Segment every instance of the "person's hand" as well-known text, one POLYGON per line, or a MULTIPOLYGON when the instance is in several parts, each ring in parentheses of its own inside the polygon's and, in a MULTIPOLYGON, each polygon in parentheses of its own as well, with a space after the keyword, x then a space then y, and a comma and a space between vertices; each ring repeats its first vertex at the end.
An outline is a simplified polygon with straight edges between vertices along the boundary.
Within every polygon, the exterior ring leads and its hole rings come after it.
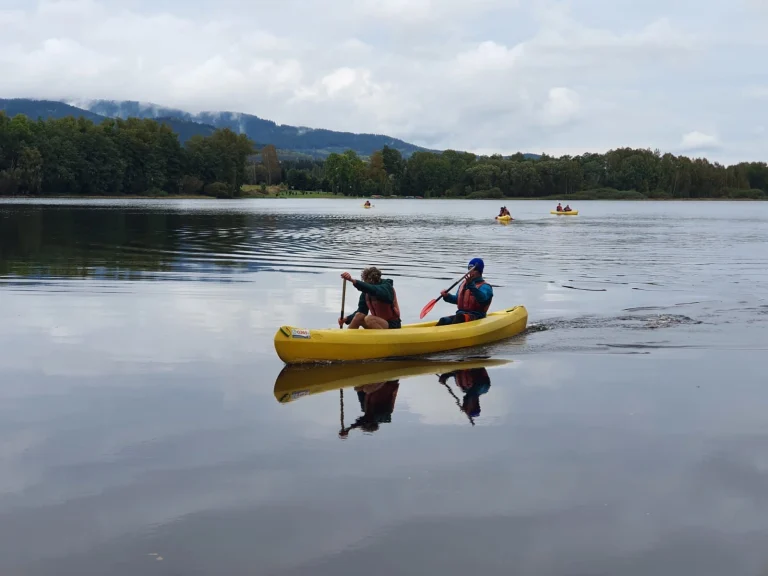
POLYGON ((345 280, 351 282, 353 282, 353 279, 350 273, 349 272, 345 272, 340 276, 345 280))
POLYGON ((440 294, 441 294, 442 297, 446 297, 448 294, 449 293, 445 290, 441 290, 440 294))
POLYGON ((338 320, 339 327, 342 328, 345 322, 345 319, 342 317, 341 316, 338 320))

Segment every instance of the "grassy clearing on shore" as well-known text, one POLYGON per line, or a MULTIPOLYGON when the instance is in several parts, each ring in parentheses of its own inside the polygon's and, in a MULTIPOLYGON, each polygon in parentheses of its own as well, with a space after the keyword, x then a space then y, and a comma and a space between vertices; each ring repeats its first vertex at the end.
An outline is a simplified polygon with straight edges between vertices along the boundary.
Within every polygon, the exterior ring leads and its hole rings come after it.
POLYGON ((279 186, 271 186, 263 187, 259 185, 244 185, 242 191, 242 197, 255 198, 344 198, 342 194, 337 194, 321 191, 305 191, 287 190, 279 186))

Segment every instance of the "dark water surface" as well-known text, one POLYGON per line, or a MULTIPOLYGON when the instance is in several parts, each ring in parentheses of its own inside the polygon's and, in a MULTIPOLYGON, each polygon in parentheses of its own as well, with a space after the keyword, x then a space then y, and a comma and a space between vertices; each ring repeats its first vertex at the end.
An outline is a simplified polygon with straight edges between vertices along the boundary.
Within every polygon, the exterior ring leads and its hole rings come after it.
MULTIPOLYGON (((768 575, 768 380, 764 362, 768 348, 768 203, 584 202, 578 218, 550 216, 548 202, 506 202, 517 220, 506 227, 493 222, 499 202, 381 200, 369 211, 353 200, 269 200, 261 201, 60 201, 0 202, 0 572, 3 576, 92 575, 457 575, 768 575), (340 307, 340 272, 378 264, 395 282, 405 322, 415 321, 422 306, 455 279, 473 256, 484 257, 497 308, 525 304, 531 329, 511 341, 416 362, 397 376, 324 367, 284 371, 271 340, 278 326, 332 327, 340 307), (509 361, 469 369, 454 362, 471 355, 509 361), (442 384, 435 374, 459 371, 442 384)), ((451 310, 442 303, 431 318, 451 310)))

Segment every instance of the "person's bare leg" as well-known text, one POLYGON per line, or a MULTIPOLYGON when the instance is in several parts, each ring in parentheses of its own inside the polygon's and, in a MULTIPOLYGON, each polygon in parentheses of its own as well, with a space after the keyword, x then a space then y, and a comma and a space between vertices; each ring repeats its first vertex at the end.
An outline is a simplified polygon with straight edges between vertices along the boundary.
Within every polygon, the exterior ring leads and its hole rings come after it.
POLYGON ((389 329, 389 325, 387 321, 381 318, 369 315, 365 317, 363 325, 367 329, 389 329))
POLYGON ((364 315, 358 312, 353 318, 349 325, 348 329, 359 329, 365 322, 367 317, 364 315))

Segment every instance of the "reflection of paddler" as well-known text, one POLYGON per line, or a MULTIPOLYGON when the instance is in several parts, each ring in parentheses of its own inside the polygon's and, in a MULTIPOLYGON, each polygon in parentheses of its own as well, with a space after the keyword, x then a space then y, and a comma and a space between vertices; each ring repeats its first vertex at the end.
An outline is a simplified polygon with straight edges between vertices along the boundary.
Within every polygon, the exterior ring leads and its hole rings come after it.
POLYGON ((478 402, 473 406, 472 393, 476 397, 486 392, 491 384, 486 368, 510 364, 508 360, 477 357, 472 357, 462 360, 406 360, 381 362, 320 365, 285 365, 275 383, 274 396, 282 405, 315 394, 339 390, 340 439, 347 438, 350 430, 358 428, 365 432, 374 432, 384 422, 391 422, 398 390, 401 380, 421 375, 442 375, 441 381, 463 411, 462 403, 447 384, 447 380, 453 376, 466 396, 466 414, 473 424, 471 414, 479 413, 478 402), (345 424, 344 388, 354 388, 363 414, 349 428, 345 424))
POLYGON ((481 411, 479 397, 489 391, 491 383, 489 375, 485 368, 475 368, 466 370, 459 370, 443 374, 439 377, 439 381, 447 387, 447 382, 450 377, 454 377, 457 386, 461 389, 464 394, 463 400, 458 407, 470 418, 473 424, 472 419, 480 416, 481 411))
POLYGON ((484 358, 469 358, 463 361, 447 360, 405 360, 363 363, 341 363, 325 365, 286 365, 275 380, 274 393, 276 400, 282 403, 289 403, 316 394, 347 388, 359 388, 365 385, 404 379, 421 375, 448 373, 476 368, 503 366, 509 364, 509 360, 484 358))
POLYGON ((363 415, 358 418, 350 427, 343 427, 343 415, 342 419, 342 428, 339 434, 342 437, 346 437, 351 429, 358 428, 371 433, 379 429, 380 423, 390 423, 399 387, 399 380, 382 382, 355 387, 358 398, 363 415))

